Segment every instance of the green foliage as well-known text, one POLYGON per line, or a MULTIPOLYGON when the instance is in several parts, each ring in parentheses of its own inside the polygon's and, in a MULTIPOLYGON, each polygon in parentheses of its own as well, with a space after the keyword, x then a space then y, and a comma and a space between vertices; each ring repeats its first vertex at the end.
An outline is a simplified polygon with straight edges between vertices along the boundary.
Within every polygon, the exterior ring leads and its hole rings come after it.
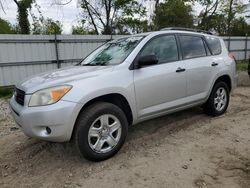
POLYGON ((209 25, 208 24, 209 28, 208 26, 207 30, 213 30, 217 32, 218 34, 223 36, 224 34, 224 36, 227 35, 227 21, 224 15, 220 14, 217 14, 211 17, 211 21, 209 25))
POLYGON ((82 21, 78 23, 78 25, 72 27, 72 34, 75 35, 84 35, 95 34, 95 31, 91 29, 89 29, 84 26, 85 22, 85 20, 82 20, 82 21))
POLYGON ((30 10, 30 14, 32 19, 32 23, 31 32, 33 34, 42 34, 43 32, 43 24, 45 20, 40 9, 42 8, 36 3, 38 2, 34 1, 34 4, 33 2, 34 7, 37 11, 39 15, 39 17, 35 16, 35 14, 31 11, 33 10, 30 10))
POLYGON ((244 10, 244 6, 241 0, 226 0, 222 1, 222 14, 226 17, 227 21, 227 35, 231 35, 232 27, 232 25, 231 24, 234 19, 237 13, 238 14, 239 14, 243 12, 244 10))
POLYGON ((116 25, 117 34, 123 34, 138 33, 147 32, 148 30, 148 24, 147 20, 141 20, 134 18, 122 18, 118 21, 116 25))
POLYGON ((13 93, 13 89, 10 88, 0 87, 0 98, 2 98, 6 99, 11 98, 11 97, 13 93))
MULTIPOLYGON (((247 11, 247 4, 242 0, 158 0, 154 0, 155 4, 155 11, 153 15, 153 19, 146 18, 146 7, 142 5, 146 0, 97 0, 93 1, 89 0, 79 0, 82 11, 82 22, 72 27, 72 34, 127 34, 144 32, 154 30, 158 30, 165 27, 170 27, 174 26, 179 27, 197 27, 202 29, 214 31, 221 35, 230 35, 241 36, 250 35, 250 27, 245 17, 241 14, 247 11), (203 7, 198 17, 194 17, 192 10, 192 6, 194 6, 194 2, 197 2, 203 7), (192 23, 196 20, 198 25, 192 23)), ((0 33, 16 33, 29 34, 30 32, 33 34, 61 34, 62 30, 62 24, 58 21, 54 21, 51 19, 45 19, 41 13, 40 7, 36 2, 36 0, 12 0, 16 3, 18 10, 17 19, 18 23, 17 27, 12 26, 11 24, 1 19, 0 20, 0 33), (40 15, 37 18, 32 12, 35 7, 40 15), (32 18, 32 25, 31 27, 28 18, 29 12, 32 18)), ((3 11, 3 2, 0 5, 3 11)))
POLYGON ((8 21, 5 20, 0 18, 0 34, 15 34, 16 32, 15 27, 11 25, 8 21))
POLYGON ((243 2, 242 0, 196 0, 204 7, 199 16, 200 21, 198 25, 199 28, 207 30, 213 30, 219 34, 222 35, 229 35, 244 36, 249 33, 249 28, 247 23, 245 19, 242 17, 239 18, 239 15, 243 13, 246 9, 247 7, 243 2))
POLYGON ((248 60, 244 60, 246 61, 237 61, 236 67, 237 65, 237 70, 238 72, 247 71, 248 69, 248 60))
POLYGON ((18 17, 17 15, 18 24, 20 29, 20 33, 23 34, 29 34, 30 32, 30 26, 28 18, 28 9, 30 9, 32 5, 33 1, 34 0, 22 0, 18 1, 16 0, 15 2, 18 8, 18 17))
POLYGON ((181 0, 169 0, 164 3, 160 3, 156 8, 155 13, 153 20, 154 27, 157 31, 158 30, 165 27, 174 27, 172 26, 181 27, 193 27, 193 21, 192 8, 190 4, 185 3, 185 1, 181 0))
POLYGON ((250 24, 249 26, 244 17, 239 17, 241 18, 237 18, 233 20, 232 21, 231 26, 232 24, 231 31, 231 35, 234 36, 250 36, 250 24))
POLYGON ((72 29, 72 34, 75 35, 87 35, 88 33, 84 28, 83 26, 79 25, 75 26, 73 26, 72 29))
POLYGON ((42 18, 44 17, 37 18, 32 14, 33 23, 32 26, 32 34, 42 34, 46 35, 57 34, 61 34, 62 32, 62 25, 59 21, 55 21, 49 18, 47 19, 42 18))
POLYGON ((199 16, 197 17, 201 20, 200 21, 198 25, 199 28, 205 30, 209 30, 211 27, 213 19, 216 15, 216 13, 218 9, 220 1, 218 0, 198 0, 203 7, 204 7, 199 16))
POLYGON ((62 24, 58 21, 54 21, 51 19, 47 19, 46 21, 45 19, 44 26, 44 33, 42 34, 61 34, 62 32, 62 24))

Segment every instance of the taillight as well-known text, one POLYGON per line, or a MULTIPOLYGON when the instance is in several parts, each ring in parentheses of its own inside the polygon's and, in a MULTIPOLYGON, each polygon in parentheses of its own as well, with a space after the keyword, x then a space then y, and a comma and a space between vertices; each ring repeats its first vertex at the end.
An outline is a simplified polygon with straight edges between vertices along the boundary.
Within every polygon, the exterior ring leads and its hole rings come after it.
POLYGON ((235 61, 236 64, 236 59, 233 53, 231 51, 228 55, 231 59, 235 61))
POLYGON ((237 62, 235 57, 233 53, 229 53, 228 56, 233 60, 234 64, 234 73, 237 74, 237 68, 236 64, 237 62))

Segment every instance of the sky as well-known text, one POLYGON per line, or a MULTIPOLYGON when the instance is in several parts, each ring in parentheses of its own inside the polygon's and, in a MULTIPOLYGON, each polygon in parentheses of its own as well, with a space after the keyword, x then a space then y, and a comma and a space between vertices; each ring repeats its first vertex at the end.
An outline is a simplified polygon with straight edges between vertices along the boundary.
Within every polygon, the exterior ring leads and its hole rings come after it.
MULTIPOLYGON (((54 0, 36 0, 38 5, 40 5, 42 14, 45 18, 51 18, 54 20, 59 20, 63 25, 63 30, 64 34, 69 34, 71 31, 72 25, 76 25, 79 18, 80 11, 77 7, 77 0, 72 0, 72 2, 68 4, 63 6, 59 6, 55 4, 53 4, 54 0)), ((0 8, 0 17, 7 20, 13 24, 15 24, 16 23, 17 7, 13 0, 2 0, 4 4, 6 15, 0 8)), ((31 10, 37 15, 38 15, 36 9, 34 8, 31 10)))
MULTIPOLYGON (((53 20, 57 20, 61 22, 63 25, 63 34, 69 34, 71 33, 72 25, 76 25, 78 21, 80 18, 80 10, 78 6, 78 0, 73 0, 68 4, 63 6, 59 6, 52 2, 58 1, 56 0, 36 0, 38 5, 40 5, 42 14, 45 18, 52 18, 53 20)), ((15 24, 16 22, 17 7, 13 0, 1 0, 4 4, 6 14, 0 8, 0 17, 9 21, 10 23, 15 24)), ((196 3, 193 7, 193 12, 196 16, 199 13, 202 8, 201 6, 196 3)), ((146 0, 146 5, 147 9, 152 11, 152 7, 151 10, 149 4, 150 0, 148 0, 147 2, 146 0)), ((38 14, 35 8, 32 8, 33 13, 37 16, 38 14)), ((62 0, 62 2, 66 2, 70 0, 68 0, 62 0)), ((244 0, 242 1, 246 1, 248 0, 244 0)))

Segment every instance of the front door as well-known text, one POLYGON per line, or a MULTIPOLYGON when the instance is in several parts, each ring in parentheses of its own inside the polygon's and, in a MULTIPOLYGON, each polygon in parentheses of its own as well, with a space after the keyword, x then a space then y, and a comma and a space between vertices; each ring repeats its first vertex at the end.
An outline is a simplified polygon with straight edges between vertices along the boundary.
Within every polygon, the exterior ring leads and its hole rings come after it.
POLYGON ((162 35, 154 38, 149 41, 143 48, 139 54, 139 58, 146 55, 155 55, 158 59, 158 64, 144 67, 134 70, 134 82, 136 97, 138 116, 141 119, 159 113, 163 113, 169 109, 173 108, 182 104, 183 100, 186 96, 186 67, 184 62, 179 60, 179 56, 177 44, 175 35, 162 35))

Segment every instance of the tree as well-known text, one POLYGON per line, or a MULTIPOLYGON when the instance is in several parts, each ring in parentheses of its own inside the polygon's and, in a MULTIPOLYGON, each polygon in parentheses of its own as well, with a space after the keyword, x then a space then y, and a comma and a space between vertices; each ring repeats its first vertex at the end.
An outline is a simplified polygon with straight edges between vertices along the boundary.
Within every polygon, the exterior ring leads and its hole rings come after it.
POLYGON ((233 20, 231 25, 232 25, 231 31, 231 35, 234 36, 250 36, 250 25, 248 25, 244 17, 241 17, 233 20))
POLYGON ((83 25, 85 25, 85 20, 82 20, 82 21, 78 23, 78 25, 72 27, 72 34, 75 35, 84 35, 91 34, 95 34, 95 31, 91 29, 87 28, 83 25))
POLYGON ((16 0, 12 0, 16 3, 18 10, 18 14, 17 18, 18 20, 18 24, 20 28, 20 33, 23 34, 29 34, 30 32, 30 26, 28 18, 28 9, 30 9, 33 2, 33 0, 22 0, 18 1, 16 0))
POLYGON ((5 14, 6 14, 3 4, 2 0, 0 0, 0 7, 5 14))
POLYGON ((225 16, 227 20, 227 35, 231 35, 231 27, 232 29, 231 23, 236 15, 236 14, 240 14, 244 11, 245 7, 245 5, 244 5, 242 0, 224 0, 223 5, 223 13, 225 16))
POLYGON ((193 27, 193 21, 192 8, 190 4, 185 3, 185 1, 181 0, 169 0, 164 3, 159 3, 159 4, 156 8, 154 17, 153 18, 154 29, 158 30, 165 27, 174 27, 172 26, 181 27, 193 27))
POLYGON ((62 24, 57 20, 55 21, 49 18, 45 19, 44 18, 44 17, 37 18, 32 14, 33 23, 32 26, 32 34, 42 34, 46 35, 57 34, 61 34, 62 32, 62 24))
POLYGON ((200 20, 202 20, 198 23, 198 27, 204 30, 209 30, 211 29, 211 25, 212 19, 217 12, 217 11, 219 7, 219 3, 222 1, 216 0, 199 0, 200 3, 204 8, 201 12, 199 16, 200 20))
POLYGON ((87 35, 88 33, 89 32, 85 30, 84 27, 85 26, 79 25, 75 25, 77 26, 72 26, 72 34, 75 35, 87 35))
POLYGON ((225 35, 223 36, 227 35, 227 21, 224 15, 222 14, 216 14, 211 17, 210 28, 207 30, 212 30, 219 34, 220 35, 225 35))
POLYGON ((15 28, 7 21, 3 19, 0 18, 0 34, 15 34, 16 32, 15 28))
POLYGON ((45 19, 43 31, 42 35, 43 34, 61 34, 62 32, 62 24, 57 20, 55 21, 51 19, 47 19, 46 21, 45 19))
POLYGON ((81 0, 81 7, 83 11, 83 14, 82 14, 88 25, 92 25, 94 30, 95 30, 96 35, 100 33, 101 30, 102 34, 111 34, 114 26, 115 27, 118 23, 119 25, 118 21, 122 17, 126 18, 133 17, 137 15, 141 16, 146 14, 145 9, 137 0, 97 0, 93 1, 87 0, 81 0))
POLYGON ((147 32, 148 30, 148 21, 146 20, 142 20, 135 18, 120 18, 120 19, 116 25, 116 29, 118 34, 123 34, 138 33, 147 32))
POLYGON ((246 9, 246 5, 244 1, 242 0, 197 0, 204 8, 201 12, 199 16, 200 20, 198 27, 205 30, 213 30, 220 34, 221 35, 231 35, 232 33, 232 28, 235 31, 236 25, 234 25, 235 23, 242 24, 244 20, 240 19, 241 20, 237 19, 238 16, 243 13, 246 9))

